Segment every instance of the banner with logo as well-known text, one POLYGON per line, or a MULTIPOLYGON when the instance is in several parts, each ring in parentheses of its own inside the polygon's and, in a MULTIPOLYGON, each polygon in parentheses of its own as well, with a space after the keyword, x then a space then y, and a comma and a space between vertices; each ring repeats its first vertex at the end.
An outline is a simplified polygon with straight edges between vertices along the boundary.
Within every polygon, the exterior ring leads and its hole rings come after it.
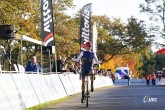
POLYGON ((91 32, 91 5, 93 4, 90 3, 88 4, 87 4, 82 8, 80 18, 80 45, 81 43, 80 47, 81 49, 80 48, 81 51, 85 50, 84 44, 87 42, 92 41, 91 32))
POLYGON ((53 0, 41 0, 41 35, 42 41, 44 46, 54 46, 55 41, 54 40, 54 29, 53 16, 52 1, 53 0))

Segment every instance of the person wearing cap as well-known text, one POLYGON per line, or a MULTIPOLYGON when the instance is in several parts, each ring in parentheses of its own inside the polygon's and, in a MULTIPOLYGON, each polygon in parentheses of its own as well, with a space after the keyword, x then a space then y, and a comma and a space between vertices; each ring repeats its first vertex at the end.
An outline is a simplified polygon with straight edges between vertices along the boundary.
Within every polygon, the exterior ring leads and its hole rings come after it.
POLYGON ((102 61, 98 61, 98 59, 95 53, 91 51, 92 49, 92 43, 90 42, 86 42, 85 45, 86 50, 81 52, 77 59, 76 58, 72 58, 73 61, 80 62, 78 61, 82 60, 81 75, 82 85, 82 98, 84 98, 85 88, 85 76, 89 73, 90 73, 91 87, 91 92, 95 91, 94 90, 94 88, 93 84, 94 80, 93 75, 94 77, 93 72, 94 74, 93 69, 93 60, 95 60, 95 63, 100 64, 101 62, 102 61))

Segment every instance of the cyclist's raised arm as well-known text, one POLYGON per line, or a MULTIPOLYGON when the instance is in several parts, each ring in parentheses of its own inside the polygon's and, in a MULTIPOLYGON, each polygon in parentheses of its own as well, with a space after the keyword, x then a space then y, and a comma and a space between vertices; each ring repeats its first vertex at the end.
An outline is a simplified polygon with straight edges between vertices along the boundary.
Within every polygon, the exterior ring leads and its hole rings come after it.
POLYGON ((101 62, 103 61, 98 61, 98 59, 96 53, 94 53, 94 59, 97 64, 103 63, 101 62))
POLYGON ((83 50, 78 57, 76 60, 76 58, 72 58, 73 61, 78 62, 79 62, 83 55, 83 50))

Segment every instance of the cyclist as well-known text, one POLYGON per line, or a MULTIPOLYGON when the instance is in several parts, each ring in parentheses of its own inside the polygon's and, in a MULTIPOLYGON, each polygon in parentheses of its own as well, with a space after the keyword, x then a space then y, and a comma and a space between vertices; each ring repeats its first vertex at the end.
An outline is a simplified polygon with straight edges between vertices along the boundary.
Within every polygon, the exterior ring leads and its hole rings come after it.
POLYGON ((79 62, 82 58, 82 65, 81 72, 82 88, 82 99, 84 98, 85 88, 85 76, 89 73, 90 73, 91 87, 91 92, 95 91, 94 90, 94 88, 93 84, 94 80, 93 75, 94 77, 93 73, 94 75, 93 68, 93 58, 97 64, 100 64, 101 62, 100 60, 99 62, 95 53, 91 51, 92 47, 92 43, 90 42, 86 42, 85 46, 86 48, 86 50, 81 52, 77 59, 73 58, 71 59, 74 61, 79 62))

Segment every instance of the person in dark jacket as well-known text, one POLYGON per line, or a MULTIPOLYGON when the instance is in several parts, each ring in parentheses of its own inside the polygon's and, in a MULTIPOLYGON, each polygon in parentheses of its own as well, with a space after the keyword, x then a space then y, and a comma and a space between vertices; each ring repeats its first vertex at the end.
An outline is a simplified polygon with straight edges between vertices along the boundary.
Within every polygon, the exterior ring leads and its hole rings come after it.
POLYGON ((55 71, 59 72, 62 72, 62 68, 63 64, 62 61, 62 57, 60 56, 58 56, 58 60, 57 58, 56 62, 55 61, 52 69, 52 72, 57 72, 55 71), (56 69, 56 65, 57 63, 57 71, 56 69))
POLYGON ((145 77, 146 81, 146 84, 149 85, 150 77, 151 76, 147 74, 145 77))
POLYGON ((155 85, 156 84, 156 80, 157 78, 155 73, 152 73, 151 76, 152 81, 152 85, 155 85))
POLYGON ((26 68, 25 71, 28 72, 34 72, 41 73, 41 67, 40 66, 37 62, 36 57, 34 54, 31 58, 31 62, 30 60, 27 65, 26 64, 26 68))

